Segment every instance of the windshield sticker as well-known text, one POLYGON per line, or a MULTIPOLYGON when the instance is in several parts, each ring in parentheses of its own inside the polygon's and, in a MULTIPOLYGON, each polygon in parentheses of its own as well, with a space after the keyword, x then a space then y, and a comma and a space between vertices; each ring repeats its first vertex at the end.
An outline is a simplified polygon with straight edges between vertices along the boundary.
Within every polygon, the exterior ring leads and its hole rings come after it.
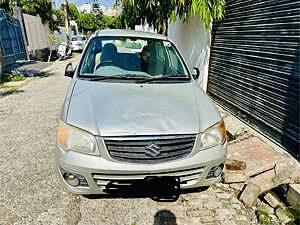
POLYGON ((163 41, 164 46, 167 47, 171 47, 171 43, 167 41, 163 41))

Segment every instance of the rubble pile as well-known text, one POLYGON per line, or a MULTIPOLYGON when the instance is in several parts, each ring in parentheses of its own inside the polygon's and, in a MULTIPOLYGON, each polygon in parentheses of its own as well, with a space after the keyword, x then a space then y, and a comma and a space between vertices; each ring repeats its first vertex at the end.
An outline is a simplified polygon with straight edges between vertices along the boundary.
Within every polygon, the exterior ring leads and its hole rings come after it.
POLYGON ((223 182, 231 187, 235 192, 240 201, 244 203, 245 206, 255 208, 259 221, 263 224, 268 224, 272 223, 279 224, 291 224, 299 222, 300 194, 300 166, 297 161, 286 154, 280 154, 276 152, 257 137, 249 137, 237 140, 229 143, 227 158, 223 178, 223 182), (282 189, 280 199, 274 190, 278 190, 278 187, 282 189))

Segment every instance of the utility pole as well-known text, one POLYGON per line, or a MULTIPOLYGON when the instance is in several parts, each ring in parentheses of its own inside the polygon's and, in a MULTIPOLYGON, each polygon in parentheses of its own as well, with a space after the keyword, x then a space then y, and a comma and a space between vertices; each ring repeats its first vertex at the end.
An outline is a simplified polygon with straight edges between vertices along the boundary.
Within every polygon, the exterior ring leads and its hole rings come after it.
POLYGON ((65 16, 65 23, 67 35, 69 36, 69 30, 68 15, 68 1, 66 0, 64 0, 64 4, 65 16))

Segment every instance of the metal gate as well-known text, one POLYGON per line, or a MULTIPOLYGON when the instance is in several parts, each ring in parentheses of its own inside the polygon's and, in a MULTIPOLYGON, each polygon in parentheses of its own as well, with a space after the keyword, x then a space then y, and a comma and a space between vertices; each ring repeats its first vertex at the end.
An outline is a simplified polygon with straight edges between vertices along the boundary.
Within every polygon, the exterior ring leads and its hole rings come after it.
POLYGON ((215 100, 233 113, 281 145, 295 157, 299 158, 299 51, 300 31, 299 27, 300 19, 300 0, 227 0, 226 17, 221 23, 214 25, 213 29, 208 84, 208 93, 215 100))
POLYGON ((26 59, 26 55, 23 37, 21 32, 20 25, 19 21, 15 19, 6 13, 4 9, 0 9, 0 47, 2 48, 3 60, 4 65, 10 64, 15 62, 18 60, 24 60, 26 59))

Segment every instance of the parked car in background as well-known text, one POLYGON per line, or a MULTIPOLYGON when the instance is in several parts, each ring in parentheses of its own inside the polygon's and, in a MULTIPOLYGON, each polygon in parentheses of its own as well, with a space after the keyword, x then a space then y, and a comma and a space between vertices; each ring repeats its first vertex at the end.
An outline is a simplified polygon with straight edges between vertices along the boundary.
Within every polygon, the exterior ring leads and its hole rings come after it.
POLYGON ((87 38, 85 35, 79 35, 77 36, 73 36, 71 39, 71 44, 73 51, 83 51, 84 48, 86 44, 88 39, 87 38))
POLYGON ((69 191, 79 194, 98 194, 111 193, 116 190, 120 191, 137 182, 150 182, 157 188, 164 183, 164 177, 168 182, 173 178, 178 182, 181 189, 185 189, 211 185, 219 180, 223 169, 227 145, 225 125, 217 109, 206 94, 199 86, 196 80, 199 76, 199 69, 195 68, 191 74, 181 55, 173 43, 165 36, 152 33, 123 30, 103 30, 97 32, 90 38, 79 63, 74 72, 71 64, 67 65, 65 75, 73 78, 66 97, 59 124, 56 148, 56 159, 61 180, 69 191))

